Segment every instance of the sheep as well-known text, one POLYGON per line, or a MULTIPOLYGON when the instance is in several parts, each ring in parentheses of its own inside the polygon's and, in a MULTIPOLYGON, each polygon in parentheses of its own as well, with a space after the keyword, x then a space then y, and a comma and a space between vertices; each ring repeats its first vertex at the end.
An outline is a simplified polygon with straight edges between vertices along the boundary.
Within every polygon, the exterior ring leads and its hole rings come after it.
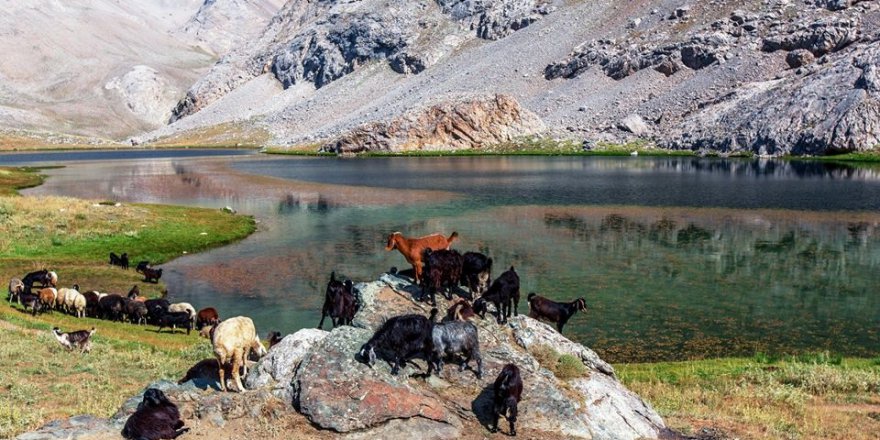
POLYGON ((401 363, 405 364, 410 359, 420 355, 429 362, 429 371, 431 367, 430 361, 432 352, 432 326, 438 311, 435 307, 431 311, 430 319, 418 314, 410 314, 393 317, 388 319, 360 349, 358 355, 371 369, 375 364, 377 356, 376 350, 391 354, 389 362, 392 366, 391 373, 395 375, 399 373, 401 363))
POLYGON ((408 238, 403 236, 401 232, 395 232, 389 235, 386 246, 386 251, 397 249, 413 267, 415 284, 420 284, 423 263, 422 260, 424 249, 429 248, 434 250, 445 249, 449 249, 452 242, 458 237, 458 233, 454 232, 447 238, 439 233, 417 238, 408 238))
POLYGON ((493 385, 493 400, 492 423, 490 430, 493 433, 498 432, 499 428, 498 425, 499 417, 504 416, 508 421, 510 428, 510 436, 516 436, 515 423, 517 419, 518 411, 518 404, 521 400, 523 385, 520 371, 515 364, 510 364, 505 365, 493 385))
POLYGON ((102 317, 109 320, 122 322, 126 304, 126 299, 118 294, 109 294, 99 299, 99 303, 102 317))
POLYGON ((464 321, 469 320, 475 316, 474 310, 471 305, 467 300, 462 299, 455 302, 448 308, 447 313, 443 320, 444 322, 453 321, 464 321))
POLYGON ((422 283, 423 297, 425 293, 430 295, 432 305, 436 307, 436 292, 442 289, 444 296, 447 300, 451 300, 451 295, 448 290, 459 286, 463 264, 463 258, 459 252, 455 250, 445 250, 443 249, 434 251, 429 248, 424 250, 423 257, 424 265, 421 279, 422 283))
POLYGON ((150 388, 145 391, 143 401, 138 405, 137 409, 127 420, 121 433, 125 439, 136 440, 150 440, 173 439, 187 432, 190 428, 185 428, 177 406, 168 399, 160 389, 150 388))
POLYGON ((90 352, 91 345, 90 342, 91 336, 96 332, 96 328, 92 327, 90 331, 84 330, 66 333, 61 333, 59 327, 54 327, 52 331, 54 335, 60 344, 69 350, 73 350, 75 348, 79 348, 81 353, 90 352))
POLYGON ((190 303, 182 302, 180 303, 174 303, 169 305, 168 310, 170 312, 188 312, 195 326, 196 316, 197 314, 195 309, 190 303))
POLYGON ((321 319, 317 328, 322 329, 323 324, 325 317, 329 315, 334 328, 338 325, 350 325, 358 309, 357 298, 353 292, 353 285, 350 280, 340 281, 335 279, 335 272, 331 272, 331 278, 327 286, 325 293, 325 299, 322 309, 321 319))
POLYGON ((158 283, 158 280, 161 278, 163 269, 159 268, 160 269, 148 268, 144 268, 141 273, 144 275, 144 281, 147 282, 158 283))
POLYGON ((529 316, 535 319, 543 319, 555 323, 558 331, 561 335, 564 326, 571 317, 575 315, 577 311, 586 311, 585 298, 579 298, 569 303, 560 303, 541 297, 533 292, 528 294, 527 298, 530 310, 529 316))
POLYGON ((199 310, 196 316, 196 329, 200 330, 202 328, 208 325, 214 326, 220 322, 219 314, 216 309, 212 307, 210 307, 199 310))
POLYGON ((227 391, 224 368, 229 364, 237 390, 241 392, 245 390, 242 384, 238 368, 244 367, 244 375, 247 375, 247 360, 251 351, 255 351, 259 357, 266 355, 266 350, 260 341, 252 320, 247 317, 238 316, 225 320, 216 326, 212 340, 213 350, 217 359, 220 379, 221 389, 227 391))
POLYGON ((477 366, 476 375, 477 379, 482 379, 482 360, 479 348, 478 330, 474 324, 464 321, 452 321, 433 325, 432 334, 434 367, 438 373, 442 372, 444 356, 463 355, 463 360, 460 366, 460 371, 464 371, 471 359, 475 359, 477 366))
POLYGON ((74 303, 77 297, 81 295, 79 292, 79 284, 75 284, 70 288, 64 288, 58 289, 58 297, 56 302, 56 306, 63 311, 70 313, 74 311, 74 303))
POLYGON ((44 310, 48 309, 49 310, 53 309, 56 303, 58 294, 56 289, 52 287, 45 287, 47 288, 40 289, 37 294, 39 298, 40 302, 40 309, 44 310))
POLYGON ((146 305, 142 302, 130 299, 126 299, 125 309, 125 313, 130 323, 142 324, 146 324, 148 312, 146 305))
POLYGON ((487 302, 493 303, 498 313, 498 324, 506 322, 511 313, 511 307, 514 316, 518 316, 518 306, 520 294, 520 285, 519 278, 512 265, 509 270, 500 275, 480 298, 475 301, 473 308, 477 314, 484 318, 487 310, 487 302))
POLYGON ((199 336, 208 339, 209 341, 213 339, 214 329, 215 331, 216 326, 209 325, 204 327, 200 330, 199 331, 199 336))
POLYGON ((269 351, 274 346, 278 344, 283 339, 280 332, 278 331, 272 331, 267 335, 267 339, 269 343, 269 351))
POLYGON ((13 278, 9 280, 8 292, 8 296, 7 298, 8 302, 20 302, 20 295, 24 292, 25 286, 21 280, 17 278, 13 278))
POLYGON ((188 312, 170 312, 170 311, 158 317, 158 327, 157 332, 161 332, 162 328, 171 327, 173 332, 175 332, 177 326, 179 326, 186 329, 187 336, 189 335, 193 326, 192 317, 188 312))
POLYGON ((467 287, 474 298, 479 295, 485 292, 491 281, 491 272, 493 260, 482 253, 474 252, 466 252, 463 256, 463 261, 461 277, 461 284, 467 287))

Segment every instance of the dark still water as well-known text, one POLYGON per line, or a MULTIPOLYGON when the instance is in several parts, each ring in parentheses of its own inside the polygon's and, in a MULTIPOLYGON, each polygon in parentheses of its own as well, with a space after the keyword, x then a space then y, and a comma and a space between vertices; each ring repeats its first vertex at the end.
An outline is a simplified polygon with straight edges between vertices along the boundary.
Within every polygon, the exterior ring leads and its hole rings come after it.
POLYGON ((253 316, 261 334, 273 329, 288 332, 317 325, 324 287, 331 269, 357 281, 372 280, 391 266, 407 267, 400 253, 383 251, 387 233, 399 230, 408 235, 458 231, 462 239, 453 246, 461 251, 479 250, 495 258, 496 274, 514 264, 523 282, 520 312, 527 313, 525 295, 531 291, 556 299, 586 298, 589 310, 570 321, 565 334, 588 345, 612 362, 624 362, 827 350, 851 355, 876 356, 880 350, 880 173, 873 170, 800 163, 667 158, 406 158, 380 159, 250 158, 174 159, 79 163, 51 172, 46 185, 27 191, 129 201, 150 201, 218 207, 229 205, 259 218, 259 232, 240 243, 197 255, 188 255, 167 264, 165 279, 175 301, 190 301, 197 307, 215 306, 225 316, 253 316))

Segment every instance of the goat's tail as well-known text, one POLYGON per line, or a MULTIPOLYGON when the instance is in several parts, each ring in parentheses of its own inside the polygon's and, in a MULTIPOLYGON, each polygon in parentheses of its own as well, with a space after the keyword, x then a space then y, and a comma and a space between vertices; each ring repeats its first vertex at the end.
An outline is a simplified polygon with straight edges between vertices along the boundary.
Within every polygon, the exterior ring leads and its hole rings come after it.
POLYGON ((458 238, 459 234, 455 231, 454 230, 447 240, 450 245, 454 240, 458 238))

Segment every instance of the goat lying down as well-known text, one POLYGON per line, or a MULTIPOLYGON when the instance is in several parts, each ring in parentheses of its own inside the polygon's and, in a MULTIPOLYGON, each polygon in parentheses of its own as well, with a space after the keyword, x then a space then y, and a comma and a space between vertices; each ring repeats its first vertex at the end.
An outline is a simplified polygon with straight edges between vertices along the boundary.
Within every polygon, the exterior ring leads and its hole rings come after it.
POLYGON ((184 428, 184 423, 180 418, 180 414, 176 405, 168 399, 161 390, 154 388, 145 390, 143 401, 138 405, 137 409, 127 420, 121 433, 124 438, 132 440, 151 440, 174 439, 187 432, 190 428, 184 428))
POLYGON ((83 330, 66 333, 62 333, 59 328, 55 327, 53 330, 53 334, 61 345, 69 350, 73 350, 75 348, 80 348, 81 353, 90 352, 91 345, 90 340, 91 336, 96 332, 96 328, 94 327, 90 330, 83 330))

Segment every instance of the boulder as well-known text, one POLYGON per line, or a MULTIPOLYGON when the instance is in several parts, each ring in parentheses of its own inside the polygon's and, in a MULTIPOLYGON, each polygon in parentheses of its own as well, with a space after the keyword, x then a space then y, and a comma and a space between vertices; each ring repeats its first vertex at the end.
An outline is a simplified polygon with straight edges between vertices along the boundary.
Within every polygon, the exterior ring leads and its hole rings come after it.
POLYGON ((523 108, 515 98, 507 95, 496 95, 483 97, 455 99, 442 102, 412 111, 405 115, 386 122, 376 122, 363 125, 350 131, 325 144, 321 149, 339 154, 369 151, 403 151, 424 149, 447 150, 476 149, 512 141, 516 138, 537 133, 545 129, 542 121, 533 113, 523 108))
POLYGON ((788 53, 786 57, 786 62, 790 68, 795 69, 813 63, 815 60, 815 56, 809 51, 805 49, 799 49, 788 53))
POLYGON ((638 136, 644 135, 648 133, 650 129, 643 119, 639 115, 635 114, 631 114, 619 122, 618 127, 620 129, 634 134, 638 136))
POLYGON ((248 389, 266 388, 271 390, 274 395, 288 404, 292 403, 292 382, 295 370, 308 352, 319 342, 327 336, 329 332, 317 329, 303 329, 285 337, 277 344, 270 349, 268 353, 249 373, 245 380, 245 384, 248 389))

